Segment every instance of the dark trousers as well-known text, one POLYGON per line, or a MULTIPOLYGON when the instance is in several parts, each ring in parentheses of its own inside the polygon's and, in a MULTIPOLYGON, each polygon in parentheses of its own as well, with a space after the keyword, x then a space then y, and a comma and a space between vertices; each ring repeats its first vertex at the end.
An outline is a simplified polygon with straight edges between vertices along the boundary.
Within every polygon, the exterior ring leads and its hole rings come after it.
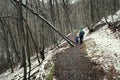
POLYGON ((81 36, 80 39, 80 44, 84 43, 83 42, 83 36, 81 36))

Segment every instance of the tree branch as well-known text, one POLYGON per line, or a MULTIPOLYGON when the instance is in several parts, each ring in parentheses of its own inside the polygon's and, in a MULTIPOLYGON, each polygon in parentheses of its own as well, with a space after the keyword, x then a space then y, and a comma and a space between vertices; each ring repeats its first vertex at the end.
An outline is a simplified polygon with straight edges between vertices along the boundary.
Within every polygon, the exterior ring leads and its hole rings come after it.
POLYGON ((42 16, 31 8, 22 3, 18 2, 20 1, 14 0, 12 1, 14 1, 19 4, 20 4, 25 8, 27 9, 32 13, 38 17, 49 25, 49 27, 50 27, 56 32, 64 39, 72 46, 75 46, 74 42, 72 41, 67 37, 63 34, 58 31, 55 27, 56 26, 54 26, 47 20, 42 16))
POLYGON ((9 18, 18 19, 18 18, 10 16, 0 16, 0 18, 9 18))

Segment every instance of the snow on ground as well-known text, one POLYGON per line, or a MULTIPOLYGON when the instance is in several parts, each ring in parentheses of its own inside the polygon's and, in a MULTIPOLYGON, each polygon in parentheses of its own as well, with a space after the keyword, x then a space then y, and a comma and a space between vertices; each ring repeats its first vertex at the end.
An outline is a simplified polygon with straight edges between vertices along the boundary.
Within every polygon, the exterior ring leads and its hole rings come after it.
MULTIPOLYGON (((113 16, 111 15, 108 16, 107 19, 108 22, 115 22, 119 20, 120 20, 120 10, 118 10, 113 16)), ((100 21, 104 21, 105 23, 105 19, 104 18, 100 21)))
MULTIPOLYGON (((119 72, 120 74, 120 36, 119 38, 120 32, 116 31, 114 34, 108 27, 108 25, 105 25, 105 26, 94 32, 90 34, 89 34, 87 29, 85 29, 86 35, 85 33, 85 38, 84 40, 88 41, 86 46, 88 54, 88 57, 91 57, 93 61, 95 61, 99 63, 103 64, 104 67, 106 71, 112 66, 114 66, 118 73, 119 72)), ((116 21, 120 20, 120 10, 118 11, 112 16, 110 16, 112 15, 108 16, 107 21, 110 22, 116 21)), ((101 23, 106 20, 104 19, 104 17, 101 21, 96 24, 96 25, 101 23)))
MULTIPOLYGON (((17 80, 23 76, 23 68, 19 68, 19 66, 15 68, 14 69, 14 74, 13 72, 12 74, 10 69, 0 75, 0 80, 10 80, 14 79, 17 80)), ((32 69, 38 65, 38 63, 36 59, 35 62, 34 60, 32 64, 31 62, 31 69, 32 69)), ((31 72, 31 74, 35 72, 37 69, 33 69, 35 70, 31 72)), ((27 66, 27 73, 29 69, 27 66)), ((32 56, 32 58, 33 58, 33 57, 32 56)))
MULTIPOLYGON (((41 66, 38 66, 38 60, 37 59, 35 60, 34 59, 35 57, 35 56, 30 59, 33 59, 34 61, 30 61, 32 62, 31 65, 32 65, 31 69, 36 68, 30 72, 32 73, 30 74, 36 73, 34 72, 40 71, 35 75, 33 76, 36 76, 37 79, 40 78, 43 80, 45 80, 45 79, 49 73, 51 68, 54 64, 53 65, 52 57, 58 52, 65 51, 63 50, 69 48, 69 46, 68 46, 65 48, 66 47, 62 48, 62 47, 58 49, 59 48, 55 48, 52 50, 50 50, 45 54, 46 56, 45 60, 42 62, 41 66)), ((13 80, 11 79, 18 80, 18 79, 22 80, 23 76, 22 78, 23 74, 23 68, 16 67, 14 70, 14 73, 11 73, 10 69, 0 75, 0 80, 13 80)), ((61 45, 62 44, 63 44, 67 41, 62 41, 61 45)), ((28 68, 27 66, 27 70, 30 70, 28 68)))
POLYGON ((43 62, 39 68, 39 73, 35 75, 38 76, 36 77, 37 79, 40 78, 43 80, 44 80, 44 79, 49 73, 51 66, 52 68, 53 63, 52 58, 56 53, 56 48, 50 51, 48 51, 47 55, 48 53, 48 55, 43 62))
MULTIPOLYGON (((12 79, 18 80, 20 78, 23 79, 21 78, 23 76, 23 68, 19 68, 19 67, 17 67, 14 69, 14 73, 11 73, 10 69, 0 75, 0 80, 12 80, 12 79)), ((31 69, 35 68, 35 69, 31 71, 31 74, 32 74, 38 70, 39 70, 40 67, 38 66, 38 60, 37 59, 33 61, 32 61, 31 65, 32 66, 31 69), (37 66, 38 66, 38 67, 37 66), (36 68, 35 67, 36 67, 36 68)), ((48 61, 48 58, 51 58, 52 54, 54 50, 48 51, 48 53, 47 54, 50 54, 47 56, 46 60, 43 62, 43 65, 46 61, 48 61)), ((29 70, 27 66, 27 70, 29 70)), ((33 59, 33 57, 31 59, 33 59)), ((34 57, 35 58, 35 57, 34 57)), ((42 66, 41 66, 42 67, 42 66)))
MULTIPOLYGON (((46 80, 47 77, 48 77, 48 75, 50 74, 50 72, 54 65, 52 57, 53 58, 53 57, 57 53, 65 50, 65 49, 69 48, 69 46, 66 46, 66 47, 56 48, 55 49, 48 52, 48 55, 40 67, 39 70, 40 73, 38 73, 36 79, 41 78, 42 80, 46 80)), ((61 44, 64 44, 65 42, 62 42, 61 44)), ((53 80, 57 80, 55 78, 53 78, 53 80)), ((54 76, 53 77, 54 77, 54 76)))
POLYGON ((86 45, 87 50, 89 58, 90 57, 92 57, 92 60, 94 60, 104 65, 104 66, 106 70, 111 66, 113 65, 117 71, 120 71, 120 39, 118 39, 114 36, 117 34, 120 34, 120 32, 112 33, 113 32, 109 30, 107 25, 101 28, 97 31, 92 33, 92 34, 87 35, 88 30, 86 28, 85 31, 86 33, 84 41, 85 40, 91 40, 91 42, 88 42, 90 43, 86 45))

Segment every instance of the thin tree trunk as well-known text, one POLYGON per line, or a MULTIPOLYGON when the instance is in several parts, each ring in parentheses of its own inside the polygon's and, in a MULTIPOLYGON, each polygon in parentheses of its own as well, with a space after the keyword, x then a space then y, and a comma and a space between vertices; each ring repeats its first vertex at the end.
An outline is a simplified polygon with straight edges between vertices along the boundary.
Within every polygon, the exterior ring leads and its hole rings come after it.
POLYGON ((23 59, 23 63, 24 71, 24 79, 22 80, 27 80, 27 74, 26 61, 26 57, 25 52, 25 48, 26 47, 22 46, 22 52, 23 56, 22 54, 23 59))
MULTIPOLYGON (((50 27, 55 31, 64 39, 72 46, 76 46, 75 45, 72 41, 71 43, 71 40, 61 33, 54 27, 51 23, 38 13, 32 9, 27 6, 23 4, 20 4, 23 6, 27 9, 32 13, 34 14, 41 19, 46 22, 49 26, 50 27)), ((20 3, 16 0, 13 0, 18 3, 20 3)))
POLYGON ((31 30, 28 24, 27 23, 27 22, 24 18, 24 21, 25 23, 29 33, 33 43, 36 51, 38 61, 39 65, 40 63, 38 52, 38 47, 36 43, 35 42, 34 38, 33 38, 31 30))
POLYGON ((8 61, 9 64, 11 69, 11 73, 13 73, 13 66, 11 58, 9 49, 8 36, 8 29, 4 29, 6 28, 5 22, 4 24, 3 22, 0 18, 0 21, 2 25, 1 29, 3 33, 3 36, 2 33, 0 33, 2 36, 5 42, 6 49, 6 53, 8 61), (6 30, 7 30, 7 31, 6 32, 6 30))
MULTIPOLYGON (((25 25, 26 27, 26 33, 27 37, 26 35, 27 39, 26 42, 26 46, 27 50, 26 48, 27 52, 28 62, 29 69, 28 76, 28 80, 30 80, 31 67, 31 63, 30 59, 31 55, 30 56, 30 51, 29 38, 29 34, 27 26, 26 22, 27 24, 27 16, 28 18, 27 13, 27 8, 26 10, 26 21, 25 25)), ((28 2, 27 1, 27 0, 26 1, 26 6, 28 2)))

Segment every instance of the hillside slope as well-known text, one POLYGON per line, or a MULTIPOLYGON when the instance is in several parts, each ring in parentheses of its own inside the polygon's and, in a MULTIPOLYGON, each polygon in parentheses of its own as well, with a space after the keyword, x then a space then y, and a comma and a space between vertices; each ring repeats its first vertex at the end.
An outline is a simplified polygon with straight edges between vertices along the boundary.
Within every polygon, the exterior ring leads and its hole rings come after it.
MULTIPOLYGON (((109 29, 107 25, 105 25, 105 26, 101 28, 97 31, 92 33, 93 34, 90 34, 85 37, 86 45, 88 56, 89 57, 91 57, 91 60, 96 62, 102 65, 102 66, 107 73, 108 75, 107 74, 106 78, 111 76, 111 78, 116 78, 114 79, 117 80, 118 80, 118 79, 120 75, 120 40, 118 36, 120 35, 120 32, 116 32, 114 33, 109 29), (109 72, 110 71, 112 72, 109 72)), ((113 80, 115 80, 113 79, 111 79, 113 80)), ((87 33, 87 30, 86 31, 87 33)))
MULTIPOLYGON (((84 43, 81 45, 79 44, 74 47, 70 47, 67 42, 63 41, 61 42, 59 49, 57 46, 55 49, 48 52, 46 58, 40 67, 39 66, 35 68, 32 72, 32 74, 35 73, 31 78, 32 80, 36 79, 41 80, 49 80, 49 78, 52 80, 53 78, 57 80, 63 80, 63 79, 67 80, 80 79, 99 80, 103 79, 110 80, 119 80, 120 78, 120 39, 117 37, 115 36, 120 34, 119 32, 114 33, 109 29, 107 25, 98 30, 90 34, 89 34, 87 29, 85 29, 84 43)), ((0 79, 3 80, 9 80, 13 79, 17 80, 21 78, 23 74, 23 70, 17 68, 17 72, 13 73, 12 74, 8 71, 0 75, 0 79)), ((73 40, 74 40, 74 38, 77 33, 76 32, 68 35, 69 38, 73 40)), ((36 59, 33 63, 33 69, 36 65, 37 66, 37 61, 36 59)))

